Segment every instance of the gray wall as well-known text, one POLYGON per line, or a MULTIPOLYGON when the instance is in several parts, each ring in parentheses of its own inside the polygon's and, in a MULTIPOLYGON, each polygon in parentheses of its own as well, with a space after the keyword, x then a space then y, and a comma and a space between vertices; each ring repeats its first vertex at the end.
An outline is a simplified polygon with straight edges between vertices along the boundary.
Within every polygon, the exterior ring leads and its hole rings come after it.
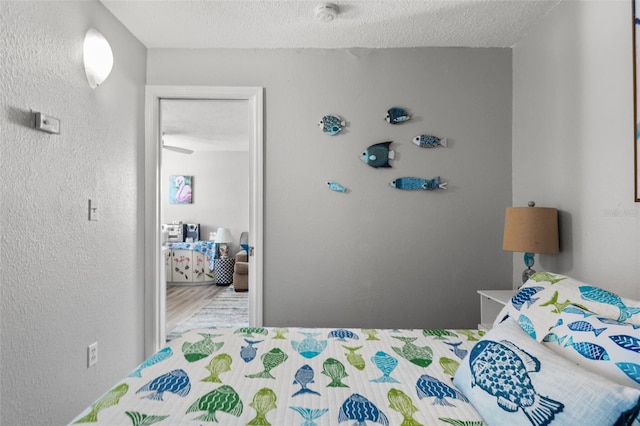
POLYGON ((1 143, 0 166, 2 200, 0 204, 1 253, 0 346, 0 390, 2 403, 0 425, 65 424, 142 361, 144 333, 143 289, 144 171, 144 95, 146 50, 99 2, 34 2, 0 1, 0 58, 1 143), (82 48, 85 32, 93 26, 109 40, 114 54, 114 68, 108 79, 94 91, 89 87, 83 68, 82 48), (32 129, 31 108, 61 119, 61 135, 51 135, 32 129), (87 346, 97 340, 99 346, 98 365, 87 369, 87 346), (88 222, 88 198, 97 199, 99 222, 88 222))
MULTIPOLYGON (((540 269, 565 273, 592 284, 602 286, 630 298, 640 299, 640 209, 634 201, 633 145, 634 141, 631 1, 562 1, 513 51, 514 84, 513 143, 513 205, 524 205, 531 198, 540 204, 560 209, 561 253, 556 256, 541 256, 540 269)), ((514 261, 514 274, 522 269, 522 260, 519 255, 514 261)))
POLYGON ((264 307, 266 325, 381 327, 472 327, 479 321, 479 288, 511 288, 511 255, 501 250, 503 215, 511 200, 511 51, 507 49, 460 49, 432 48, 379 50, 148 50, 147 85, 265 86, 265 248, 264 307), (370 144, 391 140, 398 156, 393 169, 374 169, 361 162, 358 155, 370 144), (450 183, 448 191, 408 192, 392 189, 388 183, 399 176, 435 177, 439 175, 450 183), (342 115, 350 124, 344 133, 335 137, 325 136, 315 124, 327 113, 342 115), (410 139, 421 132, 450 138, 450 148, 421 149, 411 144, 410 139), (397 105, 408 108, 415 118, 405 125, 393 126, 382 120, 388 108, 397 105), (351 189, 349 194, 333 193, 325 187, 328 180, 336 180, 351 189))
POLYGON ((199 223, 201 227, 201 240, 208 240, 210 231, 216 232, 219 227, 228 227, 234 239, 228 253, 233 254, 240 250, 239 244, 240 232, 248 231, 249 221, 249 154, 245 151, 199 151, 189 155, 163 150, 161 176, 162 218, 163 224, 181 220, 185 223, 199 223), (168 198, 168 184, 170 175, 193 175, 192 204, 170 204, 168 198))

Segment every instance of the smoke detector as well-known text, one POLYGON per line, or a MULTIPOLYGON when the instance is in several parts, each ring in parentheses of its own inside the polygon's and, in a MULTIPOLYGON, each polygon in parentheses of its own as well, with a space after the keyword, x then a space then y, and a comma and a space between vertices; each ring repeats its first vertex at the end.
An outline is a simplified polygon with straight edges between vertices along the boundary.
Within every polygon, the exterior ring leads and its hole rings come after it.
POLYGON ((315 13, 316 19, 322 22, 330 22, 336 18, 339 12, 339 9, 337 5, 332 3, 324 3, 318 5, 315 9, 315 13))

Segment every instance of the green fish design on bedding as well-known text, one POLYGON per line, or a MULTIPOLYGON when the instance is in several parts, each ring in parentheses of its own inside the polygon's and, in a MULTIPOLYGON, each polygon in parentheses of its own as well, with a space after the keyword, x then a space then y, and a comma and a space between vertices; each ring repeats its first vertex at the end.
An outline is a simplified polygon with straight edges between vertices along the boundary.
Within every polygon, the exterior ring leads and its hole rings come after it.
POLYGON ((205 367, 211 374, 207 377, 201 380, 203 382, 210 382, 221 383, 219 376, 221 374, 227 372, 231 370, 232 358, 229 354, 224 353, 218 355, 212 359, 207 367, 205 367))
POLYGON ((266 415, 268 412, 277 408, 276 403, 277 398, 275 392, 268 388, 261 388, 254 396, 253 401, 248 405, 256 410, 256 417, 250 421, 247 425, 258 426, 271 426, 271 423, 266 419, 266 415))
POLYGON ((392 347, 393 350, 399 355, 412 363, 421 367, 427 367, 432 363, 433 355, 433 351, 429 346, 419 347, 413 343, 418 337, 404 337, 392 336, 395 338, 405 343, 402 348, 392 347))
POLYGON ((433 330, 431 329, 423 329, 423 335, 426 337, 430 336, 434 337, 439 340, 445 340, 449 337, 457 337, 459 336, 455 333, 448 330, 440 329, 433 330))
POLYGON ((414 404, 410 397, 402 391, 398 389, 393 388, 388 391, 387 396, 390 408, 398 412, 403 416, 403 420, 400 426, 424 426, 413 418, 413 414, 419 411, 419 410, 414 404))
POLYGON ((262 372, 244 376, 250 378, 266 378, 275 379, 275 377, 271 375, 270 371, 274 368, 280 365, 286 361, 289 357, 279 348, 274 348, 261 356, 261 360, 263 364, 264 369, 262 372))
POLYGON ((226 413, 239 417, 242 413, 243 409, 243 404, 237 392, 230 386, 224 385, 202 396, 187 409, 186 414, 201 411, 208 412, 194 419, 198 420, 218 422, 216 412, 220 411, 226 413))
POLYGON ((565 308, 572 304, 572 303, 568 298, 565 302, 559 303, 558 300, 559 295, 558 291, 555 291, 554 294, 550 300, 544 303, 540 304, 541 307, 552 306, 556 307, 550 312, 560 314, 565 308))
POLYGON ((539 272, 534 274, 529 278, 532 280, 536 282, 550 282, 551 286, 562 280, 566 279, 566 277, 562 277, 558 278, 554 275, 547 272, 539 272))
POLYGON ((332 358, 328 358, 323 364, 323 369, 322 374, 327 375, 332 381, 326 387, 350 387, 342 382, 341 379, 348 377, 348 375, 344 366, 341 362, 336 359, 332 358))
POLYGON ((144 414, 137 412, 126 411, 125 413, 131 420, 133 426, 148 426, 161 421, 169 417, 168 415, 159 416, 155 415, 150 415, 144 414))
POLYGON ((194 343, 184 342, 182 347, 182 351, 186 360, 189 362, 194 362, 207 357, 219 350, 224 344, 224 342, 212 342, 213 338, 222 336, 223 335, 218 335, 203 333, 197 333, 204 339, 194 343))
POLYGON ((129 386, 125 383, 124 383, 117 386, 108 392, 93 404, 92 404, 90 412, 85 416, 75 422, 74 424, 81 423, 89 423, 98 421, 98 413, 104 409, 118 404, 121 397, 125 395, 129 390, 129 386))
POLYGON ((350 347, 343 345, 343 348, 349 351, 348 353, 345 353, 347 360, 352 366, 361 371, 365 369, 365 361, 361 354, 355 352, 363 347, 363 346, 354 347, 350 347))

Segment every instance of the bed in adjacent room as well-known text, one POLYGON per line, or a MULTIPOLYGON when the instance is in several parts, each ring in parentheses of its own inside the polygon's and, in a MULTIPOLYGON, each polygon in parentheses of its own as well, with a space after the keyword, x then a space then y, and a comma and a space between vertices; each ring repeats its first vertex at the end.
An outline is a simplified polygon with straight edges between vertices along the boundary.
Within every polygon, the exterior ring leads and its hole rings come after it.
POLYGON ((225 328, 189 330, 149 358, 74 419, 72 423, 115 425, 199 425, 208 424, 241 425, 436 425, 515 425, 632 424, 640 409, 640 303, 619 297, 605 290, 554 274, 539 274, 528 281, 500 313, 492 329, 485 334, 477 330, 314 328, 225 328))

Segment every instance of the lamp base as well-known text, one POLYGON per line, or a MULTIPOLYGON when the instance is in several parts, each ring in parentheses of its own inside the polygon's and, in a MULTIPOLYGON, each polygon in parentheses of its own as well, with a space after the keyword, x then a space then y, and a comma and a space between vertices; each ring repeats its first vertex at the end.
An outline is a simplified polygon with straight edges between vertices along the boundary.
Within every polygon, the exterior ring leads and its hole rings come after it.
POLYGON ((523 284, 528 281, 531 276, 532 275, 536 273, 536 271, 530 267, 529 267, 523 271, 522 276, 522 280, 523 284))

